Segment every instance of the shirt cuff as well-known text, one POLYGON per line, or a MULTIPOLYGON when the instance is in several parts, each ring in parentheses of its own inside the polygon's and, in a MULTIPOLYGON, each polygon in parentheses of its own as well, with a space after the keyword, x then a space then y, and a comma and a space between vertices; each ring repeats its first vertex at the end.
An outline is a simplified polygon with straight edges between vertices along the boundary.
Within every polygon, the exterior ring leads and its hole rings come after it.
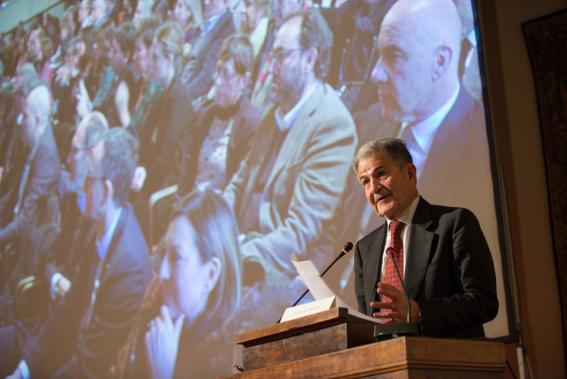
POLYGON ((56 285, 60 278, 64 277, 63 276, 60 272, 56 272, 56 273, 52 275, 51 280, 50 291, 51 297, 54 301, 56 298, 57 294, 57 290, 56 285))
POLYGON ((21 376, 21 378, 26 379, 30 379, 30 372, 27 363, 26 364, 25 360, 21 360, 17 368, 21 376))

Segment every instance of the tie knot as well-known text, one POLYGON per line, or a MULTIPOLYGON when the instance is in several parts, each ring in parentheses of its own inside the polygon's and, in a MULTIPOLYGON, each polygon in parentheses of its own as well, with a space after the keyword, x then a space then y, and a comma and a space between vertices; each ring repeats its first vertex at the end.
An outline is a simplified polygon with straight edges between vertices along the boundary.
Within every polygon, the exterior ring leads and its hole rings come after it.
POLYGON ((391 235, 395 238, 399 238, 403 229, 406 225, 404 223, 398 220, 394 220, 390 222, 389 228, 391 235))

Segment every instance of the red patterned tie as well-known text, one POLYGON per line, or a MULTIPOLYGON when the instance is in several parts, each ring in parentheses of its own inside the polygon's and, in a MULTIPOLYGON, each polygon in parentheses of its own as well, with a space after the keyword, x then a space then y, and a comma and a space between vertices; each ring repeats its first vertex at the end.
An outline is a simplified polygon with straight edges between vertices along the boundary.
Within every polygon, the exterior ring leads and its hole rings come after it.
MULTIPOLYGON (((393 257, 400 272, 400 275, 403 279, 404 274, 403 245, 401 235, 405 225, 404 223, 398 220, 394 220, 389 224, 390 234, 390 245, 392 254, 387 254, 383 282, 391 285, 403 291, 403 287, 397 274, 392 258, 393 257)), ((393 322, 393 319, 385 318, 382 320, 387 323, 389 322, 393 322)), ((382 313, 391 313, 390 309, 383 309, 382 313)), ((384 301, 391 302, 389 297, 384 297, 384 301)))

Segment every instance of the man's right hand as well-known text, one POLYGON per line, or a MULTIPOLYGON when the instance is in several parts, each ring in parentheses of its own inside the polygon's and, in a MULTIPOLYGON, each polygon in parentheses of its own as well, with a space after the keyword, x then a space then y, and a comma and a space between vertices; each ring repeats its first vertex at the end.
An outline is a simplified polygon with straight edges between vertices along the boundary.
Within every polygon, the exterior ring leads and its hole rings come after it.
POLYGON ((71 282, 66 277, 62 276, 57 280, 55 287, 56 291, 57 298, 64 298, 65 296, 69 291, 71 287, 71 282))

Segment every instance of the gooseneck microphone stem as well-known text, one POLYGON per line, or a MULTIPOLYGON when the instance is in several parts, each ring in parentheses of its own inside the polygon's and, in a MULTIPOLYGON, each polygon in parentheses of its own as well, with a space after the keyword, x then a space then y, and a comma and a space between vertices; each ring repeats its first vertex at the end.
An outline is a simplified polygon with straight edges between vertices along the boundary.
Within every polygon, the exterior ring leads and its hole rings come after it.
MULTIPOLYGON (((335 263, 345 255, 349 253, 352 250, 353 246, 352 242, 346 242, 343 248, 339 254, 337 256, 326 268, 320 275, 320 277, 322 277, 326 274, 329 269, 333 267, 335 263)), ((309 292, 309 289, 306 289, 302 294, 292 305, 292 307, 296 306, 309 292)), ((281 317, 277 322, 278 324, 281 320, 281 317)))

